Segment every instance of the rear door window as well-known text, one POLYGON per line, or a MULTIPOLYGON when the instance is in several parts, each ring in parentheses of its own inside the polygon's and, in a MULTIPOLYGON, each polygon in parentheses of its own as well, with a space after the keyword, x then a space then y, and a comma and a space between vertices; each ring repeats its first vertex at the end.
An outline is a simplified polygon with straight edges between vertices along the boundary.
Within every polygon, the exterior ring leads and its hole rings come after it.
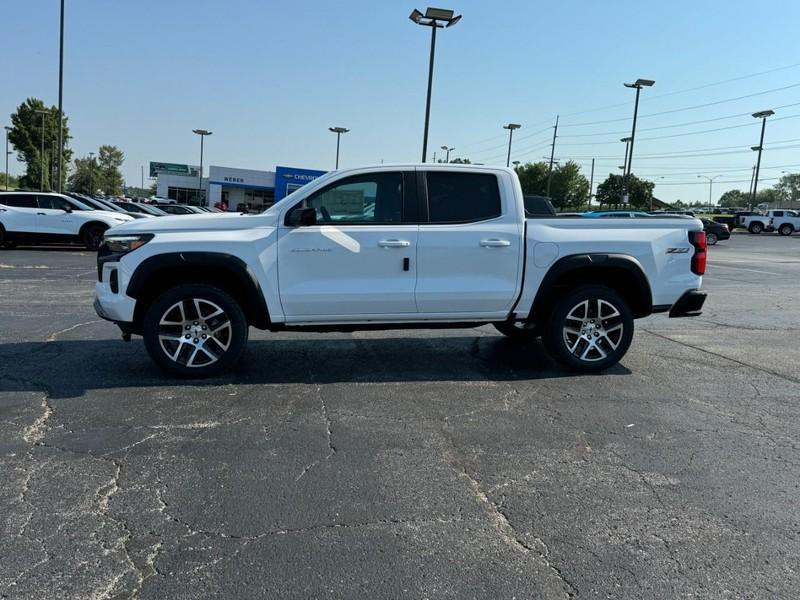
POLYGON ((491 174, 432 171, 426 173, 428 198, 429 223, 465 223, 481 221, 499 217, 502 213, 501 202, 497 177, 491 174))
POLYGON ((37 208, 36 196, 31 194, 6 194, 4 195, 0 195, 0 204, 4 204, 8 206, 19 208, 37 208))

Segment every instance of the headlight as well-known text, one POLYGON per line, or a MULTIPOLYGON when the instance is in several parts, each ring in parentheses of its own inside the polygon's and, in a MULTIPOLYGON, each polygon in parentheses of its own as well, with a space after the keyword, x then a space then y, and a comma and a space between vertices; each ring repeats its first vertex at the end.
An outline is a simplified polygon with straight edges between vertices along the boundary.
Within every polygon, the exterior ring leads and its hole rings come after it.
POLYGON ((131 252, 144 245, 154 237, 153 234, 143 234, 139 235, 114 235, 104 236, 104 244, 110 253, 121 254, 131 252))

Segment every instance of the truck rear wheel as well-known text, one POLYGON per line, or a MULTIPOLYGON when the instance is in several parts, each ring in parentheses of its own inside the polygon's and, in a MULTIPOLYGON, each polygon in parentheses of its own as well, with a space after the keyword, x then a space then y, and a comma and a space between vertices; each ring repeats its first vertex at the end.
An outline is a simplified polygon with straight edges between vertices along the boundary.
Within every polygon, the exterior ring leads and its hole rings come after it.
POLYGON ((213 286, 202 284, 192 284, 175 287, 165 292, 148 308, 143 321, 143 334, 145 346, 150 356, 162 370, 174 375, 191 378, 200 378, 212 376, 224 371, 234 364, 242 353, 248 337, 248 324, 240 305, 227 293, 213 286))
POLYGON ((538 327, 534 324, 521 321, 510 322, 510 321, 499 322, 493 323, 494 327, 502 334, 509 338, 521 341, 525 341, 534 340, 540 337, 541 333, 538 327))
POLYGON ((759 222, 755 222, 751 223, 748 229, 751 234, 761 234, 764 228, 763 224, 759 222))
POLYGON ((586 372, 599 372, 617 364, 629 349, 633 336, 633 315, 628 303, 615 291, 604 286, 582 286, 573 290, 560 299, 552 312, 543 332, 543 342, 551 356, 571 369, 586 372))

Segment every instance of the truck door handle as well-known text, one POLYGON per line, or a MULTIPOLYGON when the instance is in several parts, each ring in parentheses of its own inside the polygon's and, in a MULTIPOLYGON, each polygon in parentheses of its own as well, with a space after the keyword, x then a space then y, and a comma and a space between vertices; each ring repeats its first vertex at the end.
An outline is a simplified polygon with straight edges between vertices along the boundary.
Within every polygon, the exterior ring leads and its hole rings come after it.
POLYGON ((46 216, 46 213, 40 212, 35 213, 40 216, 46 216))
POLYGON ((378 245, 381 247, 390 248, 404 248, 410 246, 410 242, 405 240, 390 239, 378 241, 378 245))
POLYGON ((511 242, 507 240, 493 238, 491 239, 485 239, 480 241, 480 245, 483 247, 507 247, 511 245, 511 242))

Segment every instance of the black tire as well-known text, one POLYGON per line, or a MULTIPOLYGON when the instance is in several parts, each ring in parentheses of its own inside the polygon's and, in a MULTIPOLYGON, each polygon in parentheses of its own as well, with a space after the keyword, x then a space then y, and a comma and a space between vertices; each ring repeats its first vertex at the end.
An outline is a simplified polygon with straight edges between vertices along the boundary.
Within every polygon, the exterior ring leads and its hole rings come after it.
POLYGON ((572 370, 584 372, 599 372, 616 365, 626 353, 631 345, 634 330, 632 310, 621 295, 608 287, 596 285, 577 287, 560 298, 543 329, 543 343, 552 357, 572 370))
POLYGON ((81 230, 80 235, 81 241, 86 248, 90 250, 97 250, 101 245, 104 233, 108 227, 96 224, 91 224, 86 226, 81 230))
POLYGON ((712 232, 708 232, 706 235, 706 240, 708 245, 716 245, 719 239, 718 235, 716 233, 712 232))
POLYGON ((779 234, 783 236, 788 236, 792 235, 793 232, 794 234, 794 227, 790 224, 786 223, 781 225, 778 230, 779 234))
POLYGON ((541 335, 538 326, 519 321, 516 322, 504 321, 492 323, 498 332, 511 339, 522 341, 531 341, 539 338, 541 335))
POLYGON ((0 223, 0 249, 4 248, 6 244, 6 235, 4 227, 0 223))
POLYGON ((761 234, 764 228, 763 224, 759 222, 754 222, 749 225, 748 231, 752 234, 761 234))
POLYGON ((143 321, 143 336, 146 349, 153 360, 162 370, 170 374, 188 378, 206 378, 220 373, 231 367, 239 358, 246 344, 249 332, 247 320, 238 302, 225 291, 206 284, 189 284, 172 288, 162 294, 148 308, 143 321))

